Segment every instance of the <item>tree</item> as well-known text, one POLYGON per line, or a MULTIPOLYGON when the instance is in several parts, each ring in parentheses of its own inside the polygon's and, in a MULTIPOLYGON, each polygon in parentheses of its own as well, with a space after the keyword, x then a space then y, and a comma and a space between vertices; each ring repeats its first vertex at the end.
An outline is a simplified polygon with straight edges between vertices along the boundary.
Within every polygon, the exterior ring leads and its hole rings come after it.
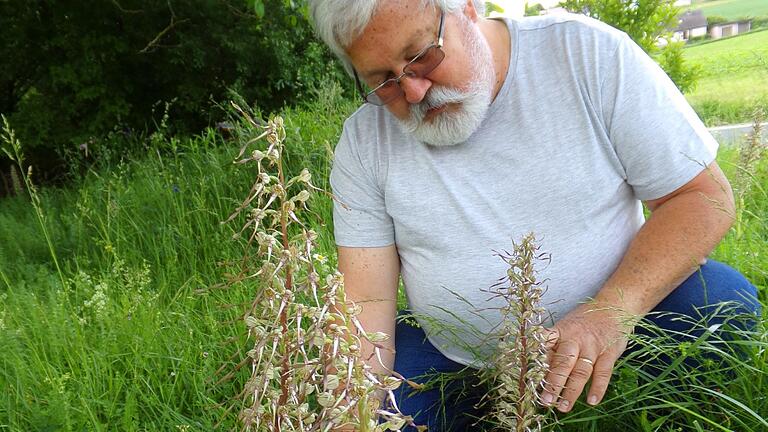
POLYGON ((660 65, 682 92, 690 91, 694 88, 698 73, 698 67, 685 64, 680 44, 670 43, 671 30, 677 26, 680 9, 674 6, 674 0, 566 0, 560 4, 571 12, 581 13, 604 22, 625 32, 647 53, 655 58, 660 65), (663 48, 658 45, 660 40, 667 40, 663 48))
POLYGON ((0 111, 7 116, 26 148, 30 161, 39 168, 47 161, 55 161, 57 153, 113 131, 128 134, 145 131, 160 122, 164 104, 169 103, 170 129, 181 132, 196 132, 216 121, 222 114, 217 111, 217 103, 226 101, 232 89, 265 111, 271 111, 306 97, 312 88, 343 74, 325 48, 314 36, 306 14, 304 1, 294 0, 115 0, 84 3, 76 0, 0 0, 0 58, 6 59, 0 63, 0 111))

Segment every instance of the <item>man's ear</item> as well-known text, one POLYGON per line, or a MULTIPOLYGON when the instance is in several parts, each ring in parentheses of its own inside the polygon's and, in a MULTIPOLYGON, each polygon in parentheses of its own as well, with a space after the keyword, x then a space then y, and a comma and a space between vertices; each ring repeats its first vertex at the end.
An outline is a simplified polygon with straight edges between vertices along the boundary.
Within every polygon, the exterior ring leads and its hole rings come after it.
POLYGON ((463 10, 464 15, 471 21, 476 23, 479 18, 479 16, 476 8, 475 8, 473 0, 467 0, 463 10))

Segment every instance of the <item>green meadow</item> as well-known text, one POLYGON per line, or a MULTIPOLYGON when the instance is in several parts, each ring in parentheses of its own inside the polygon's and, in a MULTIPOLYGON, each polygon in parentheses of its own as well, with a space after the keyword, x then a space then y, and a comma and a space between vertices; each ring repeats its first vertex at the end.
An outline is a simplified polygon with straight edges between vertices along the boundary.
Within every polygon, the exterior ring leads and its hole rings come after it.
MULTIPOLYGON (((233 430, 236 417, 226 414, 231 400, 241 389, 245 379, 214 385, 221 375, 214 373, 223 366, 226 373, 238 362, 245 344, 241 313, 255 292, 246 288, 216 289, 233 263, 243 258, 245 244, 232 239, 238 221, 221 224, 248 193, 254 173, 232 164, 240 147, 211 131, 186 139, 166 138, 161 132, 146 138, 146 154, 91 165, 70 187, 38 190, 39 209, 26 191, 0 201, 0 431, 211 431, 221 421, 221 430, 233 430)), ((292 143, 284 158, 290 167, 312 167, 318 185, 325 186, 329 167, 328 145, 337 141, 342 118, 355 107, 343 100, 332 107, 316 103, 310 108, 283 112, 292 143)), ((334 257, 330 227, 317 224, 321 253, 334 257)), ((330 202, 315 202, 312 208, 328 217, 330 202)))
POLYGON ((708 126, 748 122, 758 106, 768 111, 768 30, 760 30, 729 38, 715 40, 687 47, 684 51, 685 60, 700 67, 700 77, 696 88, 685 96, 708 126))
POLYGON ((688 9, 700 9, 704 11, 705 16, 720 16, 730 20, 768 15, 768 3, 764 0, 694 0, 688 9))
MULTIPOLYGON (((244 411, 254 359, 262 359, 244 319, 258 295, 269 300, 272 294, 244 265, 262 261, 243 225, 251 218, 275 213, 255 212, 243 200, 254 194, 255 167, 233 162, 244 149, 253 150, 260 129, 219 103, 240 93, 270 113, 251 112, 262 120, 279 114, 285 121, 286 138, 280 174, 290 179, 308 168, 314 185, 328 191, 328 178, 343 122, 360 104, 352 84, 311 32, 306 1, 250 0, 243 2, 101 2, 86 10, 77 2, 25 2, 0 1, 0 31, 8 54, 0 67, 0 112, 0 315, 0 432, 196 432, 243 430, 241 418, 255 413, 244 411), (13 128, 31 140, 16 141, 13 128)), ((768 149, 745 142, 722 147, 717 159, 733 186, 737 206, 731 230, 710 256, 740 270, 758 289, 763 317, 731 315, 721 328, 697 321, 698 333, 680 342, 667 335, 630 335, 633 350, 617 362, 605 400, 595 408, 580 400, 568 415, 547 410, 545 431, 768 432, 768 165, 768 149), (659 358, 670 359, 660 371, 648 372, 659 358), (733 325, 751 317, 753 326, 733 325)), ((708 126, 751 122, 760 107, 768 114, 768 29, 685 47, 683 56, 699 70, 698 86, 685 96, 708 126)), ((308 199, 305 226, 317 232, 318 280, 337 268, 330 196, 317 192, 308 199)), ((768 16, 768 0, 695 0, 693 7, 727 19, 768 16)), ((439 386, 457 376, 437 376, 425 386, 439 386)), ((304 400, 321 405, 317 392, 304 400)), ((408 307, 401 289, 397 306, 408 307)), ((295 349, 287 343, 274 351, 295 349)), ((480 421, 476 430, 492 429, 480 421)), ((284 226, 284 236, 295 233, 284 226)))
MULTIPOLYGON (((243 240, 232 239, 240 221, 221 224, 247 194, 255 173, 232 163, 240 145, 210 130, 198 136, 180 139, 167 136, 161 131, 143 139, 144 152, 116 159, 94 154, 94 160, 79 162, 72 185, 31 191, 24 188, 16 196, 0 199, 0 431, 194 431, 233 430, 237 424, 237 396, 248 376, 247 368, 234 370, 247 350, 241 313, 259 288, 252 286, 217 287, 247 251, 243 240), (229 371, 235 372, 229 381, 216 382, 229 371)), ((683 360, 726 348, 714 342, 711 332, 682 345, 656 340, 638 340, 639 353, 619 362, 606 401, 594 409, 581 402, 569 416, 550 414, 551 425, 545 430, 570 431, 762 431, 767 430, 768 336, 764 322, 737 344, 738 355, 726 353, 724 364, 704 363, 707 368, 687 368, 683 360), (648 376, 643 368, 646 357, 663 354, 677 359, 661 377, 648 376)), ((768 282, 768 156, 748 166, 740 164, 739 149, 731 148, 720 153, 719 161, 736 188, 739 206, 734 227, 712 256, 741 270, 759 289, 765 306, 768 282)), ((282 111, 288 133, 285 160, 291 174, 310 167, 317 185, 326 187, 331 160, 329 152, 339 137, 342 121, 357 105, 332 93, 301 107, 282 111)), ((317 195, 309 205, 320 217, 311 224, 320 234, 319 253, 334 258, 329 198, 317 195)))

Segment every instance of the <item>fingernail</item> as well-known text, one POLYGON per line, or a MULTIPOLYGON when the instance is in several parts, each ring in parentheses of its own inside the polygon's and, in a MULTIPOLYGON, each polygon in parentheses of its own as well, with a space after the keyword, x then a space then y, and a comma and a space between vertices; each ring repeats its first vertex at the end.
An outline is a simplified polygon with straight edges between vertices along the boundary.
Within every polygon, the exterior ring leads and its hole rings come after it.
POLYGON ((543 404, 548 406, 549 405, 552 403, 553 399, 553 395, 549 393, 545 393, 542 398, 542 400, 543 404))
POLYGON ((567 411, 569 407, 570 404, 568 400, 562 400, 559 405, 559 409, 562 411, 567 411))
POLYGON ((596 395, 590 395, 588 399, 588 404, 592 405, 596 405, 598 401, 598 399, 596 395))

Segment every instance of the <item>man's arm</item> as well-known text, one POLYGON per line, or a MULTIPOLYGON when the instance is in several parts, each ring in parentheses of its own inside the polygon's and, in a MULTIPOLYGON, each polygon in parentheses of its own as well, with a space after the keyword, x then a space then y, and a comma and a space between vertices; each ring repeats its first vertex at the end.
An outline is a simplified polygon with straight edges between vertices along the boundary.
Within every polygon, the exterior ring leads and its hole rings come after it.
POLYGON ((557 407, 564 412, 569 412, 590 377, 592 381, 587 402, 594 405, 604 396, 615 363, 627 346, 626 334, 632 329, 622 322, 625 316, 642 316, 650 311, 698 268, 731 227, 734 215, 734 203, 731 187, 716 162, 712 163, 688 183, 667 196, 646 202, 652 214, 633 240, 618 267, 591 302, 581 305, 558 322, 553 329, 553 348, 550 352, 551 370, 546 379, 548 384, 542 396, 544 403, 562 398, 557 407))
POLYGON ((356 248, 338 247, 338 267, 343 274, 347 299, 356 303, 362 308, 358 318, 367 333, 382 332, 389 335, 389 340, 379 343, 387 348, 380 350, 383 366, 378 360, 375 354, 373 345, 363 339, 361 348, 364 359, 370 359, 366 362, 376 373, 388 373, 394 366, 394 353, 395 321, 397 310, 397 293, 400 263, 396 247, 393 245, 379 248, 356 248))
MULTIPOLYGON (((373 344, 361 338, 361 354, 374 373, 388 374, 394 365, 394 347, 396 308, 399 273, 399 258, 395 245, 390 246, 373 248, 358 248, 338 247, 338 268, 344 276, 344 286, 347 300, 353 302, 363 308, 357 317, 365 331, 369 333, 382 332, 388 334, 390 339, 376 344, 384 346, 380 351, 382 362, 375 356, 373 344)), ((346 424, 332 430, 336 432, 355 432, 354 428, 346 424)))
POLYGON ((618 307, 631 314, 641 315, 650 311, 703 264, 708 256, 732 226, 735 214, 734 201, 730 185, 717 164, 713 162, 693 180, 667 196, 645 202, 652 214, 634 240, 617 270, 595 298, 596 302, 618 307))

